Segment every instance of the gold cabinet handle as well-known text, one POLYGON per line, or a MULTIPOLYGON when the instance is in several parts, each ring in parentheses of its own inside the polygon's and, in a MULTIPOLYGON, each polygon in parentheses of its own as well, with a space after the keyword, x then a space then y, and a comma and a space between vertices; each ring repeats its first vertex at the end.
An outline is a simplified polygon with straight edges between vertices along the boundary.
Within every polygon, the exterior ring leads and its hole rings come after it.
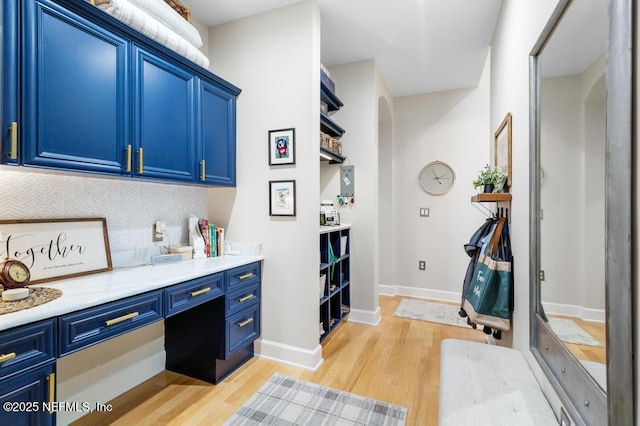
POLYGON ((138 316, 140 312, 133 312, 128 314, 127 314, 120 317, 105 321, 105 326, 110 326, 121 322, 138 316))
POLYGON ((238 323, 239 328, 240 327, 243 327, 249 324, 254 321, 253 317, 250 317, 243 321, 238 323))
POLYGON ((238 277, 239 280, 243 280, 251 277, 255 274, 252 273, 249 273, 242 275, 238 277))
POLYGON ((143 148, 141 147, 137 149, 138 159, 138 166, 137 170, 138 174, 143 174, 143 148))
POLYGON ((200 162, 201 172, 200 176, 200 180, 204 182, 205 181, 206 173, 206 164, 205 160, 201 160, 200 162))
POLYGON ((10 159, 17 159, 17 154, 18 132, 18 126, 17 122, 12 122, 10 126, 10 136, 11 142, 10 151, 9 155, 10 159))
POLYGON ((191 297, 195 297, 201 294, 207 293, 207 292, 211 290, 211 287, 207 287, 197 291, 191 292, 191 297))
POLYGON ((10 352, 12 353, 4 354, 0 355, 0 363, 3 363, 10 360, 15 358, 16 357, 16 353, 14 352, 10 352))
POLYGON ((131 172, 132 162, 132 148, 131 144, 128 144, 126 148, 126 172, 131 172))
POLYGON ((55 400, 55 373, 51 373, 47 378, 48 384, 48 393, 49 391, 48 400, 49 404, 50 402, 50 407, 49 414, 53 414, 54 410, 52 409, 53 407, 53 403, 55 400))
POLYGON ((239 303, 243 303, 248 300, 252 299, 254 296, 254 294, 247 294, 249 295, 245 295, 245 296, 238 299, 239 303))

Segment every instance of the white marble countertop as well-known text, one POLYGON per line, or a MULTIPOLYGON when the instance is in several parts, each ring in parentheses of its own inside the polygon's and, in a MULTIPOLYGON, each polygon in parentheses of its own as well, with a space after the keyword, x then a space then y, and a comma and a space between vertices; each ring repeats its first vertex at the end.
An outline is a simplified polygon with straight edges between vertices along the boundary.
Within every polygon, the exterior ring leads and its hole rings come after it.
POLYGON ((34 287, 42 287, 55 288, 62 291, 62 296, 54 300, 38 306, 12 313, 0 315, 0 330, 5 330, 17 326, 54 317, 143 293, 153 290, 162 288, 265 259, 262 255, 239 255, 183 261, 175 263, 142 266, 116 269, 112 271, 34 285, 34 287))

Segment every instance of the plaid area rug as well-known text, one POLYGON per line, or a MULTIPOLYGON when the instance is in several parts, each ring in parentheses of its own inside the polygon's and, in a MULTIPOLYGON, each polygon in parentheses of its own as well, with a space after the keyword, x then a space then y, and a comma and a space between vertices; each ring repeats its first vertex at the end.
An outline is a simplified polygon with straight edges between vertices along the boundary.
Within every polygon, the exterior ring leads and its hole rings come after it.
POLYGON ((407 412, 406 408, 382 402, 285 376, 276 373, 239 409, 227 421, 224 425, 276 425, 280 426, 291 425, 404 425, 407 412))

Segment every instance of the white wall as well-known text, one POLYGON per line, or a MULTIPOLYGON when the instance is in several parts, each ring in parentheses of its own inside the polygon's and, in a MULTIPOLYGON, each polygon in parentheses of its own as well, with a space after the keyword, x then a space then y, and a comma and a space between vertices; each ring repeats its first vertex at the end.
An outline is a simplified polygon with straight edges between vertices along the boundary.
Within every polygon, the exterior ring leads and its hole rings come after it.
POLYGON ((318 151, 320 86, 320 14, 315 2, 307 0, 269 12, 214 27, 209 30, 211 70, 244 90, 237 99, 237 189, 209 189, 209 219, 225 227, 228 240, 261 242, 264 256, 262 295, 262 337, 257 349, 262 355, 313 368, 321 362, 321 349, 318 332, 319 312, 317 293, 319 234, 319 162, 318 151), (267 131, 295 127, 296 165, 268 167, 267 131), (296 217, 269 217, 268 181, 296 179, 296 217))
POLYGON ((546 312, 580 317, 587 320, 605 321, 604 265, 605 253, 604 223, 605 135, 604 58, 600 57, 581 74, 544 79, 542 83, 541 162, 544 172, 541 195, 543 218, 541 225, 541 267, 545 272, 545 280, 542 284, 542 299, 546 312))
POLYGON ((513 331, 511 335, 513 347, 521 351, 526 357, 552 406, 558 413, 560 403, 555 393, 531 354, 529 347, 529 318, 530 314, 529 299, 529 105, 529 54, 556 5, 557 0, 544 0, 533 2, 527 2, 515 0, 504 0, 492 44, 491 67, 491 128, 496 129, 508 111, 513 115, 512 147, 513 183, 511 190, 513 195, 511 221, 511 241, 514 255, 515 307, 513 318, 513 331))
POLYGON ((471 183, 475 178, 477 171, 490 161, 491 130, 489 125, 489 58, 477 88, 395 98, 393 148, 393 244, 394 272, 393 289, 387 289, 397 294, 410 295, 459 302, 462 284, 469 260, 463 248, 475 230, 482 225, 486 217, 470 203, 470 197, 477 192, 471 183), (436 196, 428 194, 421 188, 418 178, 423 166, 434 160, 446 161, 455 170, 456 179, 452 188, 447 194, 436 196), (421 206, 429 209, 429 218, 418 217, 421 206), (426 271, 418 270, 418 260, 426 260, 426 271))

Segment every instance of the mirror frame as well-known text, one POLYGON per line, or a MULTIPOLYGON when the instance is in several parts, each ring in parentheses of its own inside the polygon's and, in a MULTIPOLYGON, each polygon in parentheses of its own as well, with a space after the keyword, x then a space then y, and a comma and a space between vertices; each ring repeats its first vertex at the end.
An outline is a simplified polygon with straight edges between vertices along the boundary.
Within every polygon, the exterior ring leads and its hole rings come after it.
POLYGON ((530 272, 530 349, 566 409, 576 424, 608 424, 613 425, 634 424, 633 324, 632 297, 633 275, 632 256, 634 193, 632 160, 633 128, 633 25, 634 12, 633 0, 607 0, 607 28, 605 85, 606 89, 605 230, 606 355, 607 389, 606 394, 545 323, 538 312, 541 302, 540 279, 541 262, 540 233, 540 121, 541 69, 539 56, 573 0, 560 0, 530 54, 530 272))

